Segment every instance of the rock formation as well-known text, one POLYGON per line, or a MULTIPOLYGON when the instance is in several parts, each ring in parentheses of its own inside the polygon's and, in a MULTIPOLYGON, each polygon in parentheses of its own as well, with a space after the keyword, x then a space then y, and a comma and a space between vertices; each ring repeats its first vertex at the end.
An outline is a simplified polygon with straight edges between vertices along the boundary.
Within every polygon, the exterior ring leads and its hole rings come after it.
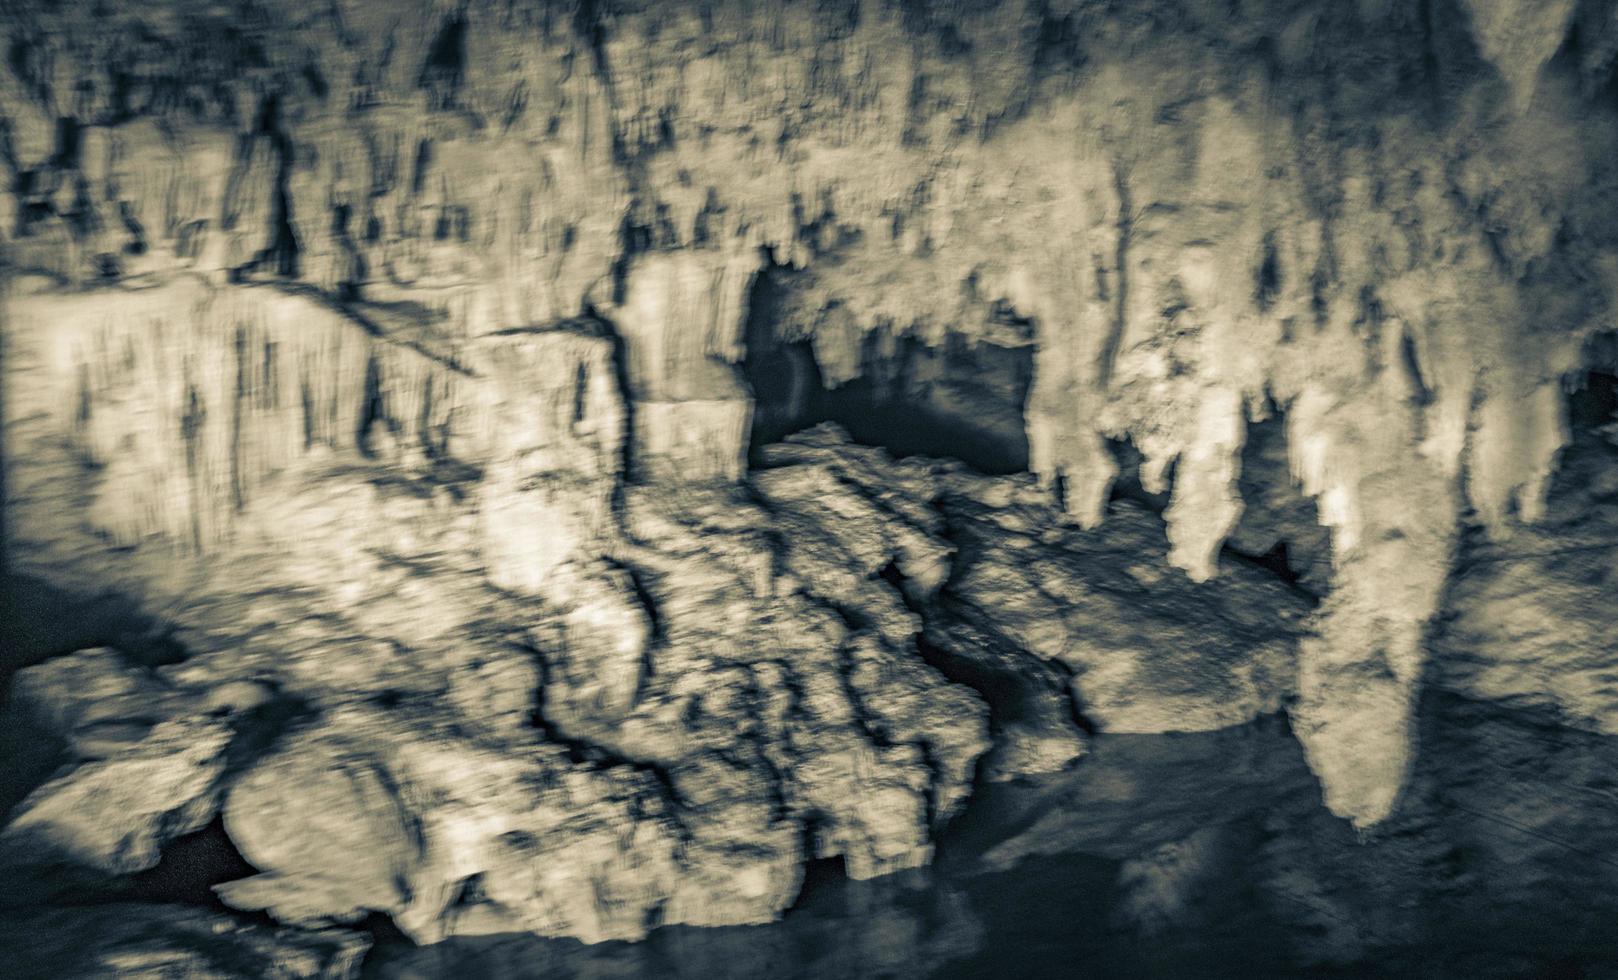
MULTIPOLYGON (((223 904, 314 931, 384 916, 415 942, 515 931, 604 942, 659 927, 769 922, 795 900, 807 862, 838 857, 855 880, 922 866, 975 787, 1080 767, 1092 735, 1212 732, 1285 711, 1331 812, 1365 832, 1396 814, 1414 762, 1422 686, 1559 712, 1568 726, 1616 735, 1609 630, 1610 404, 1570 417, 1568 393, 1613 370, 1616 12, 1608 0, 1114 4, 1099 2, 383 2, 174 3, 14 5, 0 14, 0 160, 5 168, 6 557, 10 570, 79 597, 116 593, 181 654, 153 659, 151 631, 26 665, 9 684, 9 716, 57 742, 60 768, 23 794, 0 833, 4 864, 48 892, 51 873, 115 880, 155 868, 168 844, 217 822, 254 874, 211 883, 223 904), (830 425, 897 407, 946 434, 897 459, 830 425)), ((1143 918, 1176 905, 1181 870, 1173 848, 1135 864, 1143 918)), ((312 938, 308 957, 353 958, 312 938)))

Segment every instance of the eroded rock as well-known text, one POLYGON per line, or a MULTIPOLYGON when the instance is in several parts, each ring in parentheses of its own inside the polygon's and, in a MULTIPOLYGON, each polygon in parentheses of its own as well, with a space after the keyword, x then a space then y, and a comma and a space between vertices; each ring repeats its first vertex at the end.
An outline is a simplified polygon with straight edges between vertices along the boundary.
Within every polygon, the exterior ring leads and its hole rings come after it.
POLYGON ((287 980, 316 977, 344 980, 358 976, 360 964, 371 943, 362 933, 337 930, 313 931, 242 924, 220 914, 176 905, 122 903, 52 909, 22 914, 9 911, 0 930, 11 952, 8 967, 23 976, 107 976, 153 978, 180 976, 224 980, 266 977, 287 980))
POLYGON ((1589 432, 1572 447, 1551 495, 1543 523, 1494 541, 1477 536, 1463 545, 1459 568, 1445 597, 1445 613, 1435 637, 1434 682, 1472 698, 1551 709, 1569 725, 1610 735, 1618 734, 1618 676, 1614 672, 1614 645, 1610 626, 1613 588, 1618 572, 1618 451, 1609 438, 1589 432))
POLYGON ((7 710, 9 724, 33 727, 36 738, 61 738, 67 759, 55 775, 15 806, 0 837, 5 863, 14 873, 30 868, 42 873, 41 885, 51 887, 49 868, 123 876, 155 866, 164 843, 204 826, 214 815, 230 761, 228 750, 244 729, 255 727, 248 714, 234 714, 239 706, 254 707, 264 693, 255 687, 213 693, 174 687, 106 648, 56 658, 17 673, 7 710))
MULTIPOLYGON (((1168 5, 1149 16, 1103 5, 713 5, 289 4, 178 13, 161 5, 20 5, 0 18, 13 55, 0 75, 7 265, 39 276, 8 295, 7 549, 26 572, 141 596, 194 656, 160 674, 177 698, 95 657, 50 682, 94 693, 95 704, 39 702, 78 762, 27 800, 4 834, 58 840, 72 860, 118 874, 149 864, 164 840, 206 819, 237 761, 241 799, 280 799, 310 770, 335 821, 394 843, 361 861, 306 813, 286 840, 239 807, 230 822, 269 868, 224 893, 300 922, 386 911, 415 937, 513 928, 593 939, 642 935, 649 921, 759 921, 788 903, 804 858, 841 856, 859 878, 925 862, 996 730, 996 774, 1062 770, 1085 750, 1080 718, 1101 732, 1204 731, 1287 708, 1332 810, 1365 828, 1392 816, 1411 767, 1430 627, 1468 514, 1495 536, 1547 516, 1546 490, 1568 433, 1559 386, 1586 363, 1585 337, 1611 326, 1618 244, 1604 220, 1612 193, 1611 26, 1602 3, 1466 3, 1467 18, 1394 4, 1168 5), (781 336, 808 345, 829 384, 884 383, 899 337, 935 350, 956 342, 1034 343, 1022 424, 1034 479, 997 479, 852 449, 825 432, 759 454, 762 470, 743 482, 752 400, 738 373, 752 284, 765 267, 806 269, 808 316, 781 336), (1317 605, 1222 549, 1306 539, 1317 605), (284 698, 321 749, 242 747, 233 718, 284 698), (1109 500, 1118 440, 1140 448, 1143 489, 1167 496, 1163 518, 1109 500), (1257 488, 1244 458, 1273 402, 1287 430, 1257 488), (1273 497, 1282 460, 1314 514, 1273 497), (96 822, 103 792, 129 824, 96 822)), ((1471 568, 1458 581, 1457 654, 1435 672, 1457 690, 1550 703, 1587 728, 1610 723, 1595 558, 1557 564, 1500 546, 1573 625, 1562 643, 1532 623, 1538 598, 1471 568)))
POLYGON ((1199 731, 1238 725, 1282 708, 1294 690, 1296 646, 1310 603, 1264 572, 1227 565, 1218 584, 1198 584, 1165 564, 1167 544, 1159 519, 1128 502, 1118 502, 1106 523, 1093 531, 1049 531, 1038 503, 1020 512, 1012 500, 994 509, 963 493, 944 500, 963 557, 943 600, 975 627, 1066 668, 1080 712, 1102 730, 1120 732, 1199 731))

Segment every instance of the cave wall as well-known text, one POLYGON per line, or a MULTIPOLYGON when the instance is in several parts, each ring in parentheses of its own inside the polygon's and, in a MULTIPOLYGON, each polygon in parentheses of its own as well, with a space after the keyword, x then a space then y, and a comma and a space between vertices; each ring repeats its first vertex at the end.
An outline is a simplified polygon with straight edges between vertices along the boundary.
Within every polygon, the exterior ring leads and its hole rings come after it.
MULTIPOLYGON (((478 470, 495 581, 544 590, 554 567, 592 565, 622 521, 611 502, 625 476, 660 485, 736 480, 744 471, 753 400, 740 371, 752 283, 769 262, 815 271, 817 296, 849 312, 808 329, 822 371, 852 381, 864 335, 877 331, 933 345, 1001 330, 1006 311, 1034 325, 1034 376, 1024 411, 1031 466, 1081 526, 1101 522, 1116 467, 1105 441, 1126 438, 1142 451, 1145 488, 1166 492, 1171 562, 1206 580, 1245 506, 1237 488, 1247 428, 1282 407, 1289 468, 1331 531, 1332 585, 1301 645, 1293 721, 1334 812, 1371 825, 1391 811, 1410 761, 1410 713, 1424 668, 1423 634, 1439 602, 1463 522, 1500 534, 1538 517, 1566 430, 1562 392, 1594 332, 1610 328, 1614 282, 1612 61, 1618 34, 1608 2, 1109 3, 500 3, 14 4, 3 16, 9 55, 0 80, 9 269, 53 284, 13 292, 8 320, 44 323, 59 342, 44 364, 62 428, 100 468, 88 506, 115 545, 162 535, 194 548, 223 536, 257 481, 327 440, 421 468, 446 459, 478 470), (604 327, 510 334, 586 315, 604 327), (537 520, 578 540, 524 539, 537 520)), ((12 507, 13 554, 51 555, 48 531, 12 507)))

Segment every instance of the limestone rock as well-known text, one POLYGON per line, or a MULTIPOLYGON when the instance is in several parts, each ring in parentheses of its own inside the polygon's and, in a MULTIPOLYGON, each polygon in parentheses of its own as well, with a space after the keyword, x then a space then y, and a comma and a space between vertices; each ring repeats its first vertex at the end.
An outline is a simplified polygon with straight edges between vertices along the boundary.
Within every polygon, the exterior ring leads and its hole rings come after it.
POLYGON ((391 782, 391 777, 363 748, 338 741, 302 738, 281 746, 232 786, 224 806, 225 827, 235 845, 261 874, 217 887, 223 900, 238 908, 266 910, 285 922, 353 921, 371 910, 389 912, 402 908, 409 897, 408 883, 423 854, 419 830, 391 782))
POLYGON ((641 688, 652 626, 635 593, 635 584, 628 574, 618 570, 611 570, 567 584, 566 610, 562 615, 554 649, 543 651, 544 673, 543 710, 549 722, 563 732, 588 731, 590 725, 611 724, 628 712, 641 688))
MULTIPOLYGON (((799 533, 777 545, 754 536, 765 514, 725 492, 689 493, 675 507, 637 490, 628 499, 629 527, 642 546, 635 553, 664 638, 653 647, 648 678, 636 711, 609 734, 595 736, 634 756, 673 760, 678 744, 746 758, 773 784, 788 813, 810 825, 815 857, 844 856, 851 875, 861 878, 926 860, 932 828, 960 807, 977 756, 985 750, 982 706, 968 691, 948 684, 908 649, 917 625, 890 584, 850 569, 889 562, 892 552, 880 553, 880 526, 867 524, 851 552, 838 545, 857 531, 828 517, 823 530, 804 519, 799 533)), ((864 513, 861 497, 852 491, 831 504, 833 511, 864 513)))
POLYGON ((945 596, 975 626, 1067 668, 1080 711, 1100 729, 1118 732, 1198 731, 1232 726, 1280 709, 1294 690, 1296 643, 1310 605, 1279 582, 1247 569, 1227 567, 1219 585, 1194 583, 1163 565, 1167 543, 1155 518, 1121 501, 1105 525, 1095 530, 1051 534, 1051 542, 1001 526, 999 514, 963 505, 961 514, 979 518, 953 522, 964 558, 945 596))
POLYGON ((8 709, 12 723, 36 726, 37 737, 54 735, 66 741, 69 759, 56 775, 16 806, 0 835, 6 865, 14 870, 65 868, 71 873, 85 868, 118 876, 155 866, 161 847, 171 839, 198 829, 212 817, 228 763, 227 750, 238 733, 227 716, 228 703, 211 712, 205 700, 168 687, 150 675, 130 666, 112 650, 100 649, 60 657, 18 673, 8 709))
POLYGON ((1483 54, 1506 79, 1515 109, 1525 111, 1533 96, 1539 72, 1561 45, 1576 5, 1558 0, 1530 0, 1526 2, 1479 3, 1469 1, 1465 6, 1472 19, 1471 29, 1483 54))
POLYGON ((612 344, 598 325, 560 323, 545 329, 509 332, 486 339, 477 356, 491 382, 481 388, 488 403, 481 408, 485 466, 479 486, 484 553, 491 582, 510 591, 542 593, 556 568, 599 552, 598 541, 608 533, 610 501, 621 471, 624 440, 624 410, 614 371, 612 344))
MULTIPOLYGON (((1568 427, 1561 385, 1593 363, 1587 338, 1611 327, 1618 261, 1609 215, 1617 140, 1605 4, 1542 0, 1465 4, 1466 18, 1398 4, 982 4, 349 3, 12 5, 1 12, 0 139, 7 267, 32 278, 7 286, 7 558, 30 575, 138 596, 193 655, 164 673, 187 704, 135 717, 124 680, 90 680, 98 706, 46 705, 80 762, 33 796, 3 833, 54 837, 103 870, 129 871, 211 812, 240 705, 295 704, 314 740, 360 760, 353 783, 334 782, 331 751, 241 746, 239 795, 275 800, 315 770, 335 823, 391 842, 370 864, 330 852, 315 814, 282 842, 238 808, 231 822, 271 867, 225 894, 300 921, 385 910, 415 937, 516 928, 593 940, 644 935, 649 920, 759 921, 789 903, 803 858, 841 856, 857 877, 924 862, 997 730, 997 773, 1061 770, 1084 750, 1079 716, 1105 732, 1205 731, 1287 708, 1331 809, 1364 828, 1393 817, 1413 766, 1427 645, 1468 515, 1497 537, 1539 519, 1568 427), (959 413, 956 392, 900 384, 898 345, 1032 345, 1030 378, 981 386, 998 404, 987 431, 1021 425, 1032 479, 996 479, 850 449, 824 431, 746 459, 755 397, 742 380, 755 335, 808 349, 827 386, 884 385, 959 413), (1165 499, 1163 518, 1109 499, 1123 442, 1140 452, 1142 488, 1165 499), (1320 604, 1222 548, 1263 554, 1284 540, 1320 604), (790 322, 749 329, 759 275, 788 282, 790 322), (106 823, 80 801, 105 789, 130 821, 106 823), (1259 418, 1279 415, 1284 445, 1257 446, 1259 418)), ((1572 625, 1566 650, 1524 625, 1532 601, 1473 568, 1456 580, 1456 642, 1434 674, 1454 689, 1553 703, 1582 725, 1605 728, 1610 713, 1593 558, 1556 566, 1500 548, 1534 574, 1572 625)))
POLYGON ((672 885, 674 840, 669 822, 654 815, 655 783, 634 773, 575 766, 530 738, 527 753, 509 753, 462 739, 443 716, 416 711, 401 717, 355 708, 339 712, 263 761, 237 782, 226 803, 226 830, 262 874, 218 886, 220 897, 238 907, 267 909, 280 919, 304 923, 350 920, 369 910, 383 911, 420 942, 454 933, 522 929, 594 940, 643 936, 647 910, 663 902, 672 885), (604 895, 612 901, 596 904, 589 895, 604 895))
POLYGON ((1457 573, 1445 597, 1445 611, 1435 638, 1434 683, 1460 694, 1489 701, 1552 709, 1567 725, 1607 734, 1618 734, 1618 689, 1613 672, 1613 643, 1609 626, 1612 587, 1618 571, 1618 500, 1618 455, 1608 441, 1587 436, 1570 449, 1542 524, 1497 541, 1475 538, 1463 545, 1457 573))
POLYGON ((991 707, 993 747, 984 762, 983 773, 993 781, 1060 771, 1084 755, 1087 738, 1077 723, 1075 703, 1066 674, 1004 637, 987 633, 951 615, 928 625, 924 635, 933 663, 948 675, 980 692, 991 707))
POLYGON ((160 845, 169 839, 200 828, 211 817, 216 805, 214 795, 225 766, 223 754, 232 734, 224 728, 161 722, 137 745, 109 759, 84 762, 38 789, 18 806, 0 837, 12 865, 39 860, 89 866, 115 873, 128 873, 156 864, 160 845))
POLYGON ((343 980, 357 976, 370 942, 360 932, 332 930, 312 931, 241 924, 224 915, 178 905, 121 903, 58 908, 20 915, 9 911, 0 930, 12 955, 8 967, 22 976, 110 976, 140 978, 194 977, 209 980, 242 980, 264 977, 286 980, 315 977, 343 980))
POLYGON ((634 466, 641 477, 671 481, 718 478, 735 480, 742 473, 745 441, 751 417, 751 403, 732 363, 738 360, 748 291, 760 259, 748 249, 732 254, 695 251, 649 254, 632 263, 621 296, 598 296, 598 303, 617 325, 624 342, 624 370, 634 409, 634 466))

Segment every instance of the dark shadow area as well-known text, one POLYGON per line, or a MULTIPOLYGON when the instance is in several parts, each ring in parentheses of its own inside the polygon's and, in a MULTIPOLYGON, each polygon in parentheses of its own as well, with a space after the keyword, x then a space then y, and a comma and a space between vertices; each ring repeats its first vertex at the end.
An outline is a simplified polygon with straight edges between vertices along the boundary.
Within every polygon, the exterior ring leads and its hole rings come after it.
POLYGON ((929 346, 910 333, 896 335, 883 328, 859 336, 859 377, 838 386, 829 385, 801 324, 783 322, 790 309, 793 273, 770 268, 756 278, 751 300, 744 373, 756 400, 750 445, 752 450, 828 420, 844 427, 856 443, 885 448, 898 457, 917 455, 957 459, 982 472, 1003 475, 1027 470, 1029 456, 1022 412, 1032 378, 1033 344, 1008 347, 951 333, 940 347, 929 346))
POLYGON ((1305 494, 1290 469, 1284 413, 1272 403, 1269 418, 1248 423, 1236 490, 1243 504, 1243 512, 1228 536, 1226 553, 1263 567, 1293 586, 1319 597, 1329 591, 1331 578, 1331 531, 1320 524, 1315 500, 1305 494))
POLYGON ((1151 491, 1146 488, 1141 475, 1144 457, 1128 437, 1120 439, 1107 439, 1106 445, 1114 460, 1117 472, 1109 491, 1109 503, 1125 500, 1133 501, 1157 513, 1161 513, 1169 506, 1175 466, 1172 462, 1165 471, 1165 489, 1161 491, 1151 491))
POLYGON ((4 594, 0 596, 0 658, 0 698, 5 695, 11 676, 22 668, 59 655, 100 646, 114 646, 134 662, 150 666, 183 661, 186 653, 168 637, 162 625, 140 610, 138 603, 131 597, 112 592, 95 595, 76 595, 31 576, 9 573, 4 583, 4 594))
POLYGON ((798 894, 789 909, 812 907, 829 893, 834 894, 848 882, 844 857, 839 855, 829 858, 815 858, 805 861, 803 868, 803 877, 798 894))
MULTIPOLYGON (((1618 375, 1608 371, 1592 370, 1586 372, 1582 384, 1568 395, 1569 420, 1571 427, 1589 429, 1598 428, 1618 419, 1618 375)), ((1614 355, 1614 369, 1618 371, 1618 355, 1614 355)))
POLYGON ((215 911, 232 912, 213 892, 212 886, 255 875, 259 870, 247 862, 226 833, 221 816, 217 816, 201 830, 177 838, 164 847, 157 866, 132 876, 126 898, 139 901, 168 902, 202 906, 215 911))

